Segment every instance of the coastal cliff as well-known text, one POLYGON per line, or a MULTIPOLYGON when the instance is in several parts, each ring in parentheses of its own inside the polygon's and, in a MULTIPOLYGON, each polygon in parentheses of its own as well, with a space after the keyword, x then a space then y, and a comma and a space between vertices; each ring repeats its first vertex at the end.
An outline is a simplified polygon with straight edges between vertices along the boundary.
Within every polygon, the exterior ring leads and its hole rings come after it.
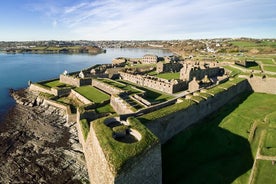
POLYGON ((16 99, 17 103, 7 114, 4 121, 0 123, 0 179, 0 183, 64 183, 68 182, 73 183, 88 183, 88 176, 85 164, 84 156, 82 152, 82 148, 78 139, 76 127, 74 122, 67 123, 63 111, 52 107, 43 105, 43 103, 39 103, 37 96, 30 93, 26 90, 20 90, 18 91, 12 91, 11 95, 16 99))

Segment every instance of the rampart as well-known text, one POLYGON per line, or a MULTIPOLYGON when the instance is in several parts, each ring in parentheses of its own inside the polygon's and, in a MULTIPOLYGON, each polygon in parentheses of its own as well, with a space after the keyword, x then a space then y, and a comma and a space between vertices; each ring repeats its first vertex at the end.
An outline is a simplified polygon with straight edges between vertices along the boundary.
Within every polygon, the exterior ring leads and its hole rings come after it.
POLYGON ((72 89, 71 91, 71 95, 75 96, 75 97, 83 103, 86 104, 91 104, 92 102, 85 97, 80 94, 72 89))
POLYGON ((258 92, 265 93, 276 94, 276 78, 272 78, 268 77, 264 78, 256 76, 251 77, 245 76, 240 76, 247 79, 253 90, 253 91, 258 92))
POLYGON ((55 95, 53 91, 51 91, 51 88, 47 88, 37 84, 31 84, 29 87, 30 90, 32 91, 36 91, 44 93, 52 94, 55 95))
POLYGON ((171 138, 189 126, 197 122, 213 112, 214 112, 241 93, 252 90, 247 80, 241 82, 220 93, 216 94, 212 97, 211 97, 206 100, 201 101, 197 104, 192 105, 187 108, 173 113, 161 118, 154 120, 150 122, 146 123, 146 126, 160 139, 161 143, 164 143, 171 138))
POLYGON ((118 114, 127 114, 134 113, 134 110, 131 109, 133 108, 120 97, 121 96, 115 95, 111 95, 110 104, 113 108, 118 114))
MULTIPOLYGON (((88 134, 86 141, 82 134, 80 123, 77 123, 77 127, 80 141, 83 146, 84 155, 85 155, 88 172, 91 184, 105 183, 106 184, 122 184, 129 183, 133 184, 150 183, 162 183, 161 150, 161 144, 159 143, 153 145, 145 150, 140 154, 132 158, 125 163, 123 168, 118 171, 114 170, 114 168, 108 159, 106 154, 101 144, 99 139, 102 139, 102 137, 98 137, 96 131, 93 126, 93 121, 90 125, 90 130, 88 134)), ((125 144, 126 147, 128 144, 119 142, 116 144, 125 144)))
POLYGON ((124 92, 124 91, 120 89, 113 86, 107 84, 98 80, 94 79, 92 81, 92 86, 93 86, 107 93, 112 95, 113 94, 118 94, 124 92))
POLYGON ((185 89, 186 87, 187 89, 187 83, 182 81, 173 80, 169 81, 165 79, 158 78, 150 76, 136 75, 128 73, 122 72, 120 72, 120 77, 121 75, 122 79, 136 84, 154 89, 163 92, 172 94, 185 89))
POLYGON ((93 79, 89 78, 80 78, 68 75, 61 74, 60 77, 60 82, 63 83, 74 86, 78 87, 86 85, 91 85, 91 80, 93 79))

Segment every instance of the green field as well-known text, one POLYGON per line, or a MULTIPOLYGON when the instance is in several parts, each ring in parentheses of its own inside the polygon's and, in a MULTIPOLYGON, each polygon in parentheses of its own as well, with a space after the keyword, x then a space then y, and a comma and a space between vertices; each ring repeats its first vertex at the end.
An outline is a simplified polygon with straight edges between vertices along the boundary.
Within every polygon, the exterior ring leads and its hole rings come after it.
POLYGON ((259 61, 263 63, 261 64, 275 64, 271 58, 256 58, 256 61, 259 61))
POLYGON ((140 93, 141 91, 138 90, 132 87, 131 85, 122 83, 114 80, 108 79, 97 79, 105 83, 120 89, 125 91, 129 93, 130 94, 140 93))
POLYGON ((261 184, 270 184, 275 183, 276 179, 276 174, 275 176, 276 169, 276 165, 272 165, 272 163, 271 161, 263 160, 258 160, 256 165, 257 167, 256 174, 254 178, 252 183, 261 184))
MULTIPOLYGON (((217 112, 207 117, 200 123, 180 133, 163 145, 162 150, 163 179, 164 183, 247 183, 251 173, 254 160, 259 143, 261 132, 269 127, 269 124, 263 122, 274 122, 274 116, 267 116, 276 112, 276 95, 263 94, 259 93, 245 94, 240 96, 226 105, 217 112), (256 121, 258 124, 254 130, 252 127, 256 121), (250 135, 253 135, 250 141, 250 135)), ((269 169, 268 173, 272 173, 271 169, 271 160, 270 165, 268 164, 255 168, 256 172, 253 176, 253 180, 260 181, 255 183, 272 183, 275 181, 275 175, 270 177, 263 176, 259 178, 260 173, 264 173, 269 169)), ((266 134, 266 144, 274 147, 275 128, 270 133, 266 134)), ((276 169, 276 164, 273 168, 276 169)))
POLYGON ((50 88, 55 87, 63 87, 70 86, 63 83, 59 82, 59 79, 56 80, 47 82, 41 82, 40 84, 42 85, 50 88))
POLYGON ((180 77, 180 72, 175 72, 177 73, 168 72, 170 73, 163 73, 155 75, 155 77, 161 78, 169 80, 174 79, 179 79, 180 77))
POLYGON ((264 65, 264 69, 265 71, 276 72, 276 65, 272 66, 270 66, 264 65))
POLYGON ((91 86, 81 86, 83 87, 79 87, 75 89, 76 91, 91 101, 95 103, 100 103, 109 99, 110 99, 110 96, 106 94, 91 86))
POLYGON ((254 47, 256 48, 259 47, 276 47, 276 42, 268 41, 257 41, 259 42, 251 41, 231 41, 233 42, 229 42, 231 43, 235 46, 242 47, 250 47, 248 48, 252 47, 250 48, 254 47))

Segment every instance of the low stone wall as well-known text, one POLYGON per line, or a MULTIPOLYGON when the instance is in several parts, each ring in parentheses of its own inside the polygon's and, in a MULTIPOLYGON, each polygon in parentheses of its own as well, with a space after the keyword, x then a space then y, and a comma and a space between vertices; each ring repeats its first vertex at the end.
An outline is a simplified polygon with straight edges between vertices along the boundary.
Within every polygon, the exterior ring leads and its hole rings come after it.
POLYGON ((98 183, 112 184, 114 183, 115 177, 109 166, 108 162, 103 152, 94 130, 92 126, 92 122, 90 125, 90 130, 88 135, 86 141, 85 141, 81 132, 83 132, 81 130, 80 123, 77 123, 77 127, 80 141, 82 143, 84 155, 85 155, 86 163, 91 184, 100 184, 98 183))
POLYGON ((115 95, 111 95, 110 104, 116 112, 116 113, 121 114, 127 114, 134 113, 134 111, 132 110, 130 105, 125 102, 122 98, 116 95, 115 97, 115 95))
POLYGON ((172 94, 185 89, 187 88, 187 83, 183 81, 175 81, 171 80, 171 81, 164 79, 151 76, 147 76, 136 74, 136 75, 124 72, 119 72, 119 73, 123 80, 125 80, 133 83, 142 86, 148 87, 153 89, 159 91, 166 93, 172 94))
POLYGON ((124 91, 120 89, 113 86, 107 84, 98 80, 92 80, 92 86, 93 86, 101 90, 106 92, 107 93, 111 95, 115 94, 119 94, 123 92, 124 92, 124 91))
POLYGON ((255 76, 251 78, 247 76, 240 76, 247 79, 253 90, 253 91, 263 93, 276 94, 276 78, 270 78, 268 77, 264 78, 255 76))
POLYGON ((29 90, 34 91, 38 91, 39 92, 51 94, 55 95, 55 94, 49 87, 49 89, 45 87, 40 86, 42 85, 36 84, 32 84, 29 86, 29 90))
POLYGON ((150 102, 142 97, 136 94, 132 96, 134 97, 132 98, 134 98, 139 101, 143 104, 147 106, 151 106, 152 105, 151 102, 150 102))
POLYGON ((77 92, 75 90, 71 89, 71 95, 75 96, 75 97, 83 103, 87 105, 88 104, 92 104, 93 102, 89 100, 88 99, 77 92))
POLYGON ((211 97, 206 100, 201 101, 197 104, 192 105, 186 109, 181 110, 164 117, 157 119, 146 124, 147 127, 160 139, 161 143, 164 143, 171 138, 189 126, 197 122, 205 117, 210 114, 214 112, 238 95, 246 91, 250 91, 251 88, 247 80, 245 80, 233 86, 229 89, 215 95, 215 96, 211 97))
POLYGON ((60 96, 66 96, 70 94, 71 90, 71 88, 51 88, 52 93, 56 96, 62 97, 60 96))
POLYGON ((71 76, 62 74, 60 76, 60 82, 63 83, 74 86, 78 87, 86 85, 91 85, 91 83, 92 79, 90 78, 84 78, 84 79, 71 76))
POLYGON ((58 103, 58 102, 52 100, 44 99, 43 102, 44 105, 48 105, 64 110, 66 112, 66 116, 67 122, 75 122, 77 121, 77 117, 76 114, 72 114, 71 111, 70 106, 58 103))
POLYGON ((42 85, 38 84, 31 84, 29 88, 32 91, 37 91, 39 92, 51 94, 55 96, 66 96, 70 94, 71 90, 71 88, 51 88, 43 87, 42 85))

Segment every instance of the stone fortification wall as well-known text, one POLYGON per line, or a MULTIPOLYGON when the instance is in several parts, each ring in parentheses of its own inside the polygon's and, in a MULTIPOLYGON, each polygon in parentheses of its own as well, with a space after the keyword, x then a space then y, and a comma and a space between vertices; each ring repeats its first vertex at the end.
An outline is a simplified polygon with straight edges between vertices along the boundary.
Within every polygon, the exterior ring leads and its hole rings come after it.
POLYGON ((92 86, 93 86, 107 93, 112 95, 114 94, 118 94, 124 92, 124 91, 120 89, 113 86, 107 84, 98 80, 93 79, 92 82, 92 86))
POLYGON ((152 104, 152 103, 142 97, 137 94, 134 94, 133 97, 134 98, 139 101, 143 104, 147 106, 151 106, 152 104))
POLYGON ((116 112, 116 113, 121 114, 129 114, 134 112, 131 108, 131 106, 120 97, 116 95, 111 95, 110 104, 116 112))
POLYGON ((161 145, 160 143, 152 147, 144 154, 140 155, 134 159, 133 159, 129 165, 129 167, 120 173, 118 177, 116 178, 114 183, 119 184, 126 184, 124 183, 133 184, 158 184, 162 183, 162 166, 161 149, 161 145))
POLYGON ((122 79, 136 84, 154 89, 165 93, 169 93, 172 94, 185 89, 186 87, 187 89, 187 84, 186 82, 173 80, 174 81, 167 81, 169 80, 153 77, 148 77, 148 76, 129 74, 131 73, 120 72, 120 77, 121 75, 122 79))
POLYGON ((90 78, 83 78, 85 79, 75 77, 73 76, 65 75, 61 74, 60 77, 60 82, 63 83, 70 85, 79 87, 82 86, 87 85, 91 85, 91 83, 92 79, 90 78))
POLYGON ((241 76, 241 77, 246 78, 254 91, 257 92, 265 93, 276 94, 276 78, 270 78, 268 77, 264 78, 255 76, 250 78, 250 77, 245 76, 241 76))
POLYGON ((80 141, 82 143, 84 155, 85 155, 86 163, 91 184, 97 184, 101 183, 110 184, 114 183, 115 176, 114 175, 111 170, 103 152, 94 130, 92 124, 90 126, 90 130, 88 135, 86 141, 85 141, 81 132, 81 128, 79 123, 77 123, 77 127, 80 141))
POLYGON ((223 68, 217 67, 203 68, 205 67, 200 68, 199 66, 195 66, 187 64, 184 64, 182 69, 180 71, 180 79, 186 81, 191 81, 195 76, 196 80, 202 80, 205 76, 206 74, 209 78, 211 77, 215 77, 223 74, 224 71, 223 68))
POLYGON ((31 84, 29 88, 31 91, 35 91, 51 94, 55 96, 66 96, 70 94, 71 90, 71 88, 51 88, 43 87, 42 85, 38 84, 31 84))
POLYGON ((86 104, 91 104, 92 102, 85 97, 80 94, 74 90, 72 88, 71 93, 71 95, 75 96, 75 97, 83 103, 86 104))
POLYGON ((64 96, 68 96, 70 94, 71 90, 71 88, 67 87, 69 88, 51 88, 51 90, 55 96, 60 96, 58 97, 64 96))
POLYGON ((175 72, 179 72, 183 66, 181 63, 168 63, 158 62, 156 68, 156 72, 158 73, 167 72, 171 72, 171 71, 175 72))
POLYGON ((192 105, 186 109, 184 109, 161 118, 150 122, 145 125, 160 139, 161 143, 164 143, 171 138, 189 126, 197 122, 208 115, 217 110, 228 102, 235 97, 240 94, 246 91, 251 90, 251 88, 247 80, 244 80, 236 85, 214 96, 202 101, 197 104, 192 105))
POLYGON ((144 153, 136 157, 131 159, 120 173, 116 175, 108 162, 98 140, 95 130, 94 130, 91 122, 90 126, 90 130, 88 134, 86 141, 82 134, 80 123, 79 122, 75 125, 77 126, 79 139, 83 147, 83 151, 86 159, 86 163, 91 184, 97 184, 101 183, 110 184, 126 184, 124 183, 137 184, 162 183, 162 171, 161 144, 159 143, 155 145, 149 149, 144 153))
POLYGON ((34 91, 36 91, 46 93, 55 95, 56 94, 52 91, 51 90, 50 88, 47 88, 37 84, 32 84, 29 86, 29 90, 34 91))
POLYGON ((57 108, 60 109, 64 110, 66 112, 66 116, 67 122, 76 122, 77 118, 76 120, 76 114, 72 114, 71 111, 70 107, 67 105, 62 104, 52 100, 44 99, 43 102, 44 105, 49 105, 57 108))
POLYGON ((171 105, 175 104, 177 101, 176 97, 175 99, 170 100, 157 104, 151 106, 143 109, 141 109, 134 113, 128 113, 130 114, 124 113, 126 114, 120 114, 120 119, 126 119, 131 116, 136 116, 134 117, 141 116, 141 114, 146 114, 157 110, 165 107, 171 105))

